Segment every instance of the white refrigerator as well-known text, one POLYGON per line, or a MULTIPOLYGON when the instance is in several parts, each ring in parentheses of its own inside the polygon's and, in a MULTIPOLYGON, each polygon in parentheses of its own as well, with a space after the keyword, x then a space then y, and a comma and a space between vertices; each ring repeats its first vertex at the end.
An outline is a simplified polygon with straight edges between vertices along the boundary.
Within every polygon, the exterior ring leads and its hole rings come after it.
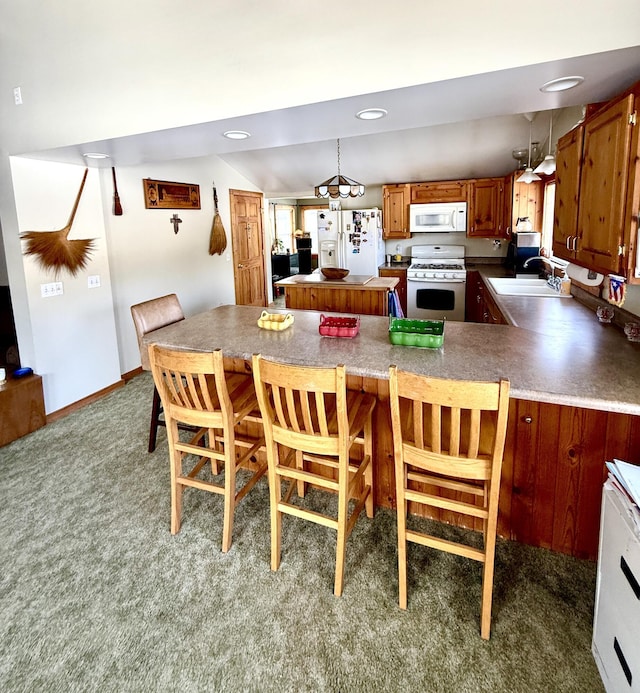
POLYGON ((319 267, 346 267, 353 275, 378 275, 378 267, 384 263, 385 247, 382 235, 382 215, 378 208, 341 211, 318 211, 318 242, 319 254, 318 263, 319 267))

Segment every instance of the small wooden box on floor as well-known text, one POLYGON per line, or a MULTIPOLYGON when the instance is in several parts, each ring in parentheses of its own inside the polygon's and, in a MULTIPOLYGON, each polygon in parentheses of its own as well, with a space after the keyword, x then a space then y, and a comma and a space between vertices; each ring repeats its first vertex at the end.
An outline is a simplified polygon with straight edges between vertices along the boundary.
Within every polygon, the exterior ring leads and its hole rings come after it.
POLYGON ((46 421, 42 383, 41 376, 35 374, 16 379, 8 375, 6 382, 0 384, 0 446, 3 446, 15 440, 44 426, 46 421))

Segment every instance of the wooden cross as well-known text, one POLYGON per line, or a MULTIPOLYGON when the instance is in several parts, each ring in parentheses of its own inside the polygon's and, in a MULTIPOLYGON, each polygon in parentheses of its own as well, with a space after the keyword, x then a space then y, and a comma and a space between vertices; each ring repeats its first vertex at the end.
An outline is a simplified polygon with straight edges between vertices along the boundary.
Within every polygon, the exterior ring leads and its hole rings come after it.
POLYGON ((173 225, 174 229, 174 233, 177 234, 179 230, 179 226, 178 225, 183 222, 182 221, 178 216, 178 214, 173 214, 173 215, 170 221, 173 225))

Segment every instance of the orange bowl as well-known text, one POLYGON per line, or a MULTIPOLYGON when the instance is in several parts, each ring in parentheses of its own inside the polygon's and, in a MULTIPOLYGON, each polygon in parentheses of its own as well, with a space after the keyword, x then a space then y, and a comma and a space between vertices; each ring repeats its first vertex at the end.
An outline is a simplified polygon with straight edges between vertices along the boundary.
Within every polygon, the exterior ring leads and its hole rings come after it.
POLYGON ((344 268, 326 267, 321 268, 321 273, 328 279, 336 280, 337 279, 343 279, 349 274, 349 270, 344 268))

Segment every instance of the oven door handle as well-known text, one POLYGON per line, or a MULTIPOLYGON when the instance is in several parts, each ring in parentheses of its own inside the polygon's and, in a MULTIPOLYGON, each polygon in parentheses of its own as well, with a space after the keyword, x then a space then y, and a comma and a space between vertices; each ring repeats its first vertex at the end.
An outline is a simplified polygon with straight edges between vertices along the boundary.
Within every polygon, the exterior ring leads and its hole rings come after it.
POLYGON ((420 278, 413 278, 407 277, 407 281, 418 282, 425 284, 446 284, 465 283, 467 279, 448 279, 444 280, 436 279, 428 278, 430 279, 420 278))

